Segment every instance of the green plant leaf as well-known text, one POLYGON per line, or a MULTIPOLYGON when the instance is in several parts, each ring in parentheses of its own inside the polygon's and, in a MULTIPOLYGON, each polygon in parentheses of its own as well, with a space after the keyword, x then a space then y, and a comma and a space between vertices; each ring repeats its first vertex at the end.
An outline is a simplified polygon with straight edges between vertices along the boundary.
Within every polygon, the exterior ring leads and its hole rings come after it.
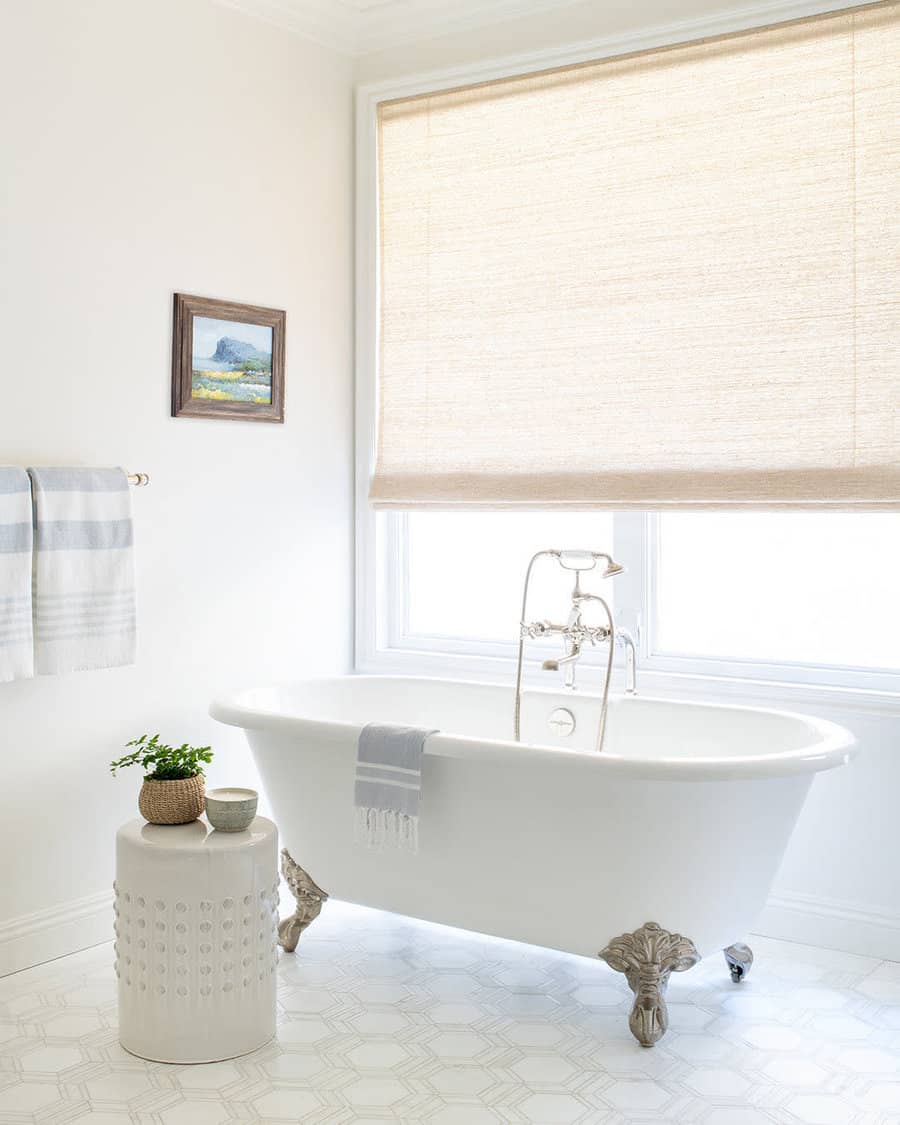
POLYGON ((180 780, 203 774, 202 763, 209 763, 214 755, 211 747, 193 747, 186 743, 173 747, 160 741, 159 733, 149 736, 145 734, 127 743, 125 747, 134 747, 134 752, 110 763, 110 771, 114 776, 119 769, 139 764, 145 772, 145 779, 162 780, 180 780))

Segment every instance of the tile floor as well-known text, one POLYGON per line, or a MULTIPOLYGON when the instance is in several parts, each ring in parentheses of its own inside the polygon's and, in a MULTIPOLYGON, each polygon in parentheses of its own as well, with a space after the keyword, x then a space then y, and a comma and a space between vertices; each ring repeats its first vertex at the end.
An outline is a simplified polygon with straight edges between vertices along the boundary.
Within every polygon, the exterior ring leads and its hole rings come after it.
POLYGON ((213 1065, 175 1066, 143 1063, 118 1046, 112 946, 102 946, 0 980, 0 1122, 168 1125, 216 1125, 227 1122, 373 1123, 387 1121, 449 1125, 670 1122, 687 1125, 881 1125, 900 1122, 900 965, 759 938, 752 942, 757 961, 746 983, 732 986, 723 960, 715 957, 670 981, 670 1034, 652 1051, 639 1048, 626 1025, 630 995, 622 979, 603 964, 329 902, 293 956, 283 954, 279 970, 280 1023, 277 1041, 242 1059, 213 1065))

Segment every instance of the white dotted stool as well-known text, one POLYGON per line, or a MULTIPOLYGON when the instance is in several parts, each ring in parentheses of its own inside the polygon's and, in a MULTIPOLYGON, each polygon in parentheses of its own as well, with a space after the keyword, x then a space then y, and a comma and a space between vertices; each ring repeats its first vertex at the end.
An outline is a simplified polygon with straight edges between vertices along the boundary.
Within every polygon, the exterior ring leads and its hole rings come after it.
POLYGON ((214 831, 203 820, 180 826, 156 826, 134 819, 117 832, 116 913, 116 954, 120 1042, 128 1052, 149 1060, 178 1063, 210 1062, 246 1054, 267 1042, 275 1035, 278 901, 277 830, 273 822, 257 816, 248 830, 230 833, 214 831))

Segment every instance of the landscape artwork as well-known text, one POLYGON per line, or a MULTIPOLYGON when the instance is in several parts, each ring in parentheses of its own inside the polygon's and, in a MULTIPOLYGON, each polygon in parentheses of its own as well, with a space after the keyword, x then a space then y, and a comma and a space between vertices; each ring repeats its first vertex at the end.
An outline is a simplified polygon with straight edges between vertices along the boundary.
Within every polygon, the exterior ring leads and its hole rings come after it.
POLYGON ((284 422, 284 354, 285 312, 281 310, 216 299, 175 294, 173 333, 172 410, 173 417, 205 417, 284 422))
POLYGON ((267 326, 212 319, 207 317, 194 317, 192 345, 192 398, 235 402, 272 403, 272 328, 267 326))

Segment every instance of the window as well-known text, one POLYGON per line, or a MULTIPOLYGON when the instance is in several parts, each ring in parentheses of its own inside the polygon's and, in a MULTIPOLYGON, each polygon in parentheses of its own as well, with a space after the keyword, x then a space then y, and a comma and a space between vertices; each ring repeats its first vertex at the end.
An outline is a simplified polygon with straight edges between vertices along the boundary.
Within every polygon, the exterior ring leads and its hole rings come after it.
MULTIPOLYGON (((638 641, 641 676, 664 688, 672 675, 900 693, 900 600, 894 575, 900 554, 900 336, 896 311, 900 234, 895 197, 900 147, 900 8, 878 5, 758 30, 721 24, 700 44, 647 43, 607 65, 595 54, 546 55, 541 72, 524 76, 487 65, 442 81, 361 90, 358 333, 358 666, 363 670, 492 676, 509 673, 517 645, 522 584, 529 557, 546 546, 609 550, 628 570, 604 585, 616 619, 638 641)), ((528 617, 559 619, 572 580, 549 566, 536 573, 528 617)))
MULTIPOLYGON (((612 544, 612 517, 601 514, 573 513, 422 513, 411 513, 406 520, 408 631, 409 638, 455 637, 504 644, 517 640, 524 569, 533 554, 549 546, 612 544)), ((556 566, 543 566, 536 569, 530 595, 529 614, 534 618, 558 618, 567 584, 556 566)))
MULTIPOLYGON (((889 513, 665 513, 659 514, 564 512, 384 512, 375 519, 382 563, 377 593, 384 628, 361 655, 362 667, 427 672, 426 659, 459 675, 510 672, 516 650, 524 573, 532 554, 547 547, 606 549, 628 568, 625 574, 602 584, 618 626, 627 628, 639 639, 641 673, 702 675, 900 692, 900 600, 896 567, 900 554, 900 516, 889 513)), ((572 578, 549 561, 536 569, 528 609, 528 619, 559 619, 566 607, 572 578)), ((544 659, 556 642, 549 640, 528 647, 532 660, 544 659)), ((602 664, 606 651, 597 650, 584 657, 585 668, 602 664)), ((586 576, 585 589, 597 589, 597 579, 586 576)))
POLYGON ((864 669, 900 669, 900 597, 898 593, 898 560, 900 556, 900 517, 893 514, 786 513, 684 513, 661 515, 658 522, 656 587, 658 620, 654 649, 661 654, 685 654, 722 659, 786 664, 843 666, 864 669))

